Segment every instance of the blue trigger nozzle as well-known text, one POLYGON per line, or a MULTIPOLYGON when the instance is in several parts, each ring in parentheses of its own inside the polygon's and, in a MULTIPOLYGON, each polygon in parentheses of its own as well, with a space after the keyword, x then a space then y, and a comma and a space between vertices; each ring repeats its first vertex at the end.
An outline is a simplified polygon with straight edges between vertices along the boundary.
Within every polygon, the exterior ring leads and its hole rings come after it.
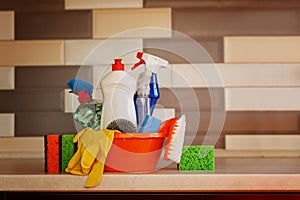
POLYGON ((92 97, 93 87, 93 85, 85 81, 80 79, 74 78, 67 82, 67 86, 71 89, 73 93, 78 94, 78 92, 82 91, 83 89, 87 95, 88 94, 91 98, 92 97))

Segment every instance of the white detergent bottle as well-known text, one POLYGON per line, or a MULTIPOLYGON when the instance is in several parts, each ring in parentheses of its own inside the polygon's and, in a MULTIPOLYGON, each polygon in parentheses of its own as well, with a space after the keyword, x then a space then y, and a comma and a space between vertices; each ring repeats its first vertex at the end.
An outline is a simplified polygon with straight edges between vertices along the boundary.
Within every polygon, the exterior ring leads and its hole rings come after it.
MULTIPOLYGON (((115 63, 112 66, 112 71, 105 75, 100 82, 100 86, 102 90, 103 96, 103 101, 101 121, 101 129, 105 129, 112 125, 110 124, 116 124, 116 122, 120 122, 121 124, 120 126, 125 125, 123 126, 133 125, 136 127, 137 124, 136 119, 136 115, 134 102, 133 98, 136 91, 136 79, 134 78, 128 73, 124 69, 124 64, 121 63, 121 59, 115 59, 115 63)), ((116 125, 114 125, 110 128, 113 129, 118 129, 113 127, 116 125)))

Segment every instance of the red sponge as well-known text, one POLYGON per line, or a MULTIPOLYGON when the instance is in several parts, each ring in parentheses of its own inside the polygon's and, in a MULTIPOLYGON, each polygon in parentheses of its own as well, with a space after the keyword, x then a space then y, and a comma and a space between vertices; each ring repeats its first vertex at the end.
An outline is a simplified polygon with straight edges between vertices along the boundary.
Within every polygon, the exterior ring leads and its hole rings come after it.
POLYGON ((60 135, 58 134, 54 135, 45 135, 44 142, 45 140, 45 171, 49 173, 59 173, 60 169, 60 135))

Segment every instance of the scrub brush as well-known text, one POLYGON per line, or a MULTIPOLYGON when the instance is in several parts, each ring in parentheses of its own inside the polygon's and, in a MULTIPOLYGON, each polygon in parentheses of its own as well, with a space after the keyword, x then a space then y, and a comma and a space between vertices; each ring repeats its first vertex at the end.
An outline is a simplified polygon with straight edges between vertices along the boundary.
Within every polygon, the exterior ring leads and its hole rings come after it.
POLYGON ((167 160, 171 160, 177 163, 178 164, 179 163, 181 158, 183 145, 184 141, 185 133, 186 122, 185 115, 184 115, 179 118, 172 118, 166 121, 161 127, 160 131, 163 132, 168 132, 168 138, 166 148, 164 155, 164 159, 167 160))
POLYGON ((123 132, 130 133, 135 132, 137 131, 137 127, 130 121, 126 119, 116 119, 109 123, 109 126, 108 124, 107 129, 112 130, 117 130, 121 132, 123 132))

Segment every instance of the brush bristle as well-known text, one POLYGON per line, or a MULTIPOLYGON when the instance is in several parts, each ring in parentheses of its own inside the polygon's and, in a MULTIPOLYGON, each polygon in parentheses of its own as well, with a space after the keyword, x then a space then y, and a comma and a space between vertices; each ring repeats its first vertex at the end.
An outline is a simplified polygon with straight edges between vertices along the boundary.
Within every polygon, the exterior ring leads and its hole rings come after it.
POLYGON ((117 130, 121 132, 126 132, 128 133, 132 132, 136 132, 137 130, 136 126, 130 121, 126 119, 117 119, 113 121, 107 126, 107 129, 113 130, 117 130))
POLYGON ((179 164, 182 153, 182 149, 184 141, 185 134, 185 130, 186 124, 185 115, 181 116, 176 122, 173 132, 171 141, 169 145, 169 149, 168 151, 167 158, 179 164))

